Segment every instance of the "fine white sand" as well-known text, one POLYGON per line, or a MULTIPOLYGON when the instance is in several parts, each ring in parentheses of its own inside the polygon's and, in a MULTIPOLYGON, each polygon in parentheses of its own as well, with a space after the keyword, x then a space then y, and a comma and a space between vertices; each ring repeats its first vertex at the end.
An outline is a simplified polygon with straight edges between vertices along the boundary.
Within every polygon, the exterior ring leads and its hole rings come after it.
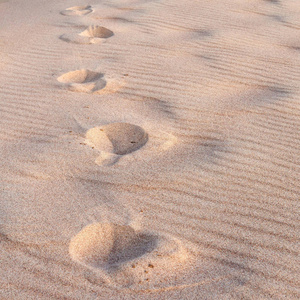
POLYGON ((299 0, 68 0, 0 0, 0 299, 285 299, 300 299, 299 289, 300 107, 300 4, 299 0))

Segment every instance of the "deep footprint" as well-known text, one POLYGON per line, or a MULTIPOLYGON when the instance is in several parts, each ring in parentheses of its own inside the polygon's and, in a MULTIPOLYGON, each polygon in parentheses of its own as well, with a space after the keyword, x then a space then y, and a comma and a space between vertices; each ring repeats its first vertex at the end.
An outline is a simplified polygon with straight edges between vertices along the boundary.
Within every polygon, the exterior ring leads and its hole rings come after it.
POLYGON ((89 5, 85 6, 76 6, 65 9, 67 10, 61 11, 62 16, 63 15, 68 16, 79 16, 86 15, 92 12, 93 10, 91 6, 89 5))
POLYGON ((87 143, 94 148, 102 152, 96 163, 101 165, 102 163, 107 164, 113 163, 117 160, 119 156, 128 154, 135 151, 139 149, 147 143, 148 139, 148 134, 139 126, 127 123, 112 123, 110 124, 93 128, 87 131, 86 135, 87 143), (109 163, 105 163, 106 160, 109 163))
POLYGON ((72 91, 91 93, 98 91, 102 89, 106 86, 106 82, 103 78, 104 74, 92 71, 86 69, 82 69, 80 70, 72 71, 64 74, 57 78, 58 81, 66 85, 67 88, 72 91))
POLYGON ((88 27, 82 32, 78 34, 77 33, 69 34, 64 34, 59 37, 62 40, 69 43, 82 44, 96 44, 100 43, 113 36, 114 34, 112 31, 104 27, 98 26, 93 25, 88 27))
POLYGON ((96 268, 100 268, 108 270, 114 269, 121 264, 138 258, 145 254, 154 250, 156 245, 155 237, 139 234, 131 227, 126 225, 119 225, 111 223, 95 223, 85 227, 74 237, 71 240, 69 248, 69 252, 72 259, 83 264, 96 268))
POLYGON ((69 253, 71 257, 75 262, 79 263, 92 270, 99 277, 94 281, 103 281, 107 284, 121 287, 124 286, 137 285, 143 280, 150 280, 158 283, 165 276, 160 274, 159 270, 167 271, 168 274, 173 274, 173 267, 180 267, 190 256, 179 240, 173 238, 135 231, 130 225, 120 225, 113 223, 94 223, 85 227, 75 236, 71 240, 69 246, 69 253))
POLYGON ((91 38, 108 38, 114 35, 114 33, 110 30, 104 27, 98 26, 89 26, 89 27, 79 35, 84 36, 91 38))

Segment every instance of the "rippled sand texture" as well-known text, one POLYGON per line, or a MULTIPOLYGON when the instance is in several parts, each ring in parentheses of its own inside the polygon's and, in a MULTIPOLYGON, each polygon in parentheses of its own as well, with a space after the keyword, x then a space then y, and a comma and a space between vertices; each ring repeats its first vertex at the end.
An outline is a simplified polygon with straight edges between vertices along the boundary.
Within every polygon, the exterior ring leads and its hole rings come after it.
POLYGON ((186 0, 114 0, 76 1, 0 0, 0 262, 0 299, 299 299, 299 269, 300 121, 300 4, 298 0, 186 0))

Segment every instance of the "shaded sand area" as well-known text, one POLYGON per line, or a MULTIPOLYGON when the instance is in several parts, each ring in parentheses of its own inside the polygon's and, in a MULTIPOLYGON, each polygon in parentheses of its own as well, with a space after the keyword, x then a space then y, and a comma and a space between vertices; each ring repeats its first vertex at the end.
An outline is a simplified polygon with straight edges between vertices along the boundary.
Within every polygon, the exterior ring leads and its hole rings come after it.
POLYGON ((26 0, 0 1, 0 260, 0 299, 300 299, 299 283, 300 111, 300 2, 296 0, 189 0, 185 1, 167 0, 26 0))

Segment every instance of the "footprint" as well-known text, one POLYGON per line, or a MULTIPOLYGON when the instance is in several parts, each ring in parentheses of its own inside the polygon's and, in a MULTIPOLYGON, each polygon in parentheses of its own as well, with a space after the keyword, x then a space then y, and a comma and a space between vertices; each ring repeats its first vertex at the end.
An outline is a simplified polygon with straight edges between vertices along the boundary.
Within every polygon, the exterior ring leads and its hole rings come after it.
POLYGON ((146 253, 152 251, 155 247, 155 240, 137 233, 133 228, 127 225, 120 225, 112 223, 95 223, 85 227, 71 240, 69 248, 69 253, 74 260, 86 265, 96 268, 113 269, 117 266, 127 261, 129 261, 141 256, 146 253))
POLYGON ((95 127, 87 131, 86 136, 87 144, 95 148, 101 152, 100 156, 97 158, 96 163, 100 165, 109 165, 117 162, 121 155, 125 155, 137 150, 146 144, 148 140, 148 134, 139 126, 127 123, 112 123, 99 127, 95 127))
POLYGON ((93 25, 95 26, 90 26, 84 31, 79 35, 84 36, 91 38, 108 38, 114 35, 112 31, 104 27, 93 25))
POLYGON ((86 15, 92 12, 93 10, 91 6, 89 5, 85 6, 76 6, 68 8, 66 10, 59 12, 63 15, 68 16, 79 16, 86 15))
POLYGON ((59 37, 62 40, 69 43, 82 44, 97 44, 102 42, 106 39, 113 36, 114 34, 112 31, 104 27, 93 25, 88 27, 84 30, 84 31, 78 34, 77 33, 73 34, 64 34, 59 37))
POLYGON ((64 74, 57 78, 58 81, 66 85, 69 90, 79 92, 93 93, 102 89, 106 86, 106 81, 101 78, 105 75, 104 74, 92 71, 86 69, 82 69, 80 70, 72 71, 64 74))
POLYGON ((150 279, 157 281, 157 274, 154 269, 170 269, 171 265, 179 267, 188 257, 188 252, 177 239, 136 231, 130 225, 120 225, 113 223, 94 223, 85 227, 75 236, 71 239, 69 247, 69 254, 73 260, 100 274, 101 279, 110 285, 120 286, 137 284, 142 280, 150 279))

